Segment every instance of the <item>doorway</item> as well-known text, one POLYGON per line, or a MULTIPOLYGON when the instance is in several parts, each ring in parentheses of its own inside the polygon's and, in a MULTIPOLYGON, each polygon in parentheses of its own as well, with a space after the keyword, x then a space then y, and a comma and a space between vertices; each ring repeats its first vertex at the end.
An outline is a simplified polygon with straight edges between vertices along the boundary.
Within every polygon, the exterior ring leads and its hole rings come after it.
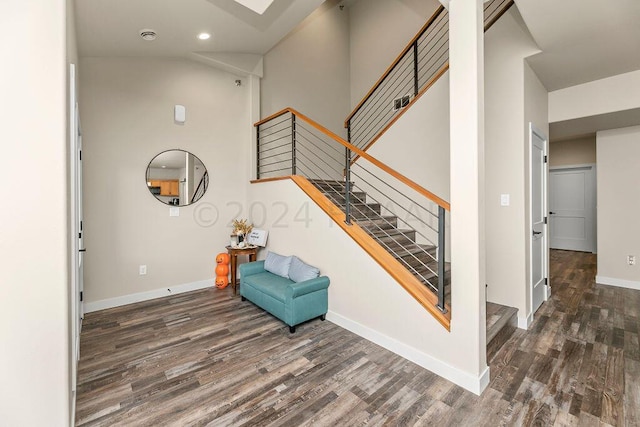
POLYGON ((548 262, 549 258, 547 216, 547 187, 548 165, 547 160, 548 138, 530 122, 529 128, 530 150, 530 185, 529 189, 530 215, 530 271, 529 286, 531 306, 530 314, 533 315, 543 302, 549 298, 548 276, 548 262))
POLYGON ((549 176, 549 222, 550 248, 555 249, 589 252, 596 253, 596 176, 594 164, 556 167, 550 169, 549 176))

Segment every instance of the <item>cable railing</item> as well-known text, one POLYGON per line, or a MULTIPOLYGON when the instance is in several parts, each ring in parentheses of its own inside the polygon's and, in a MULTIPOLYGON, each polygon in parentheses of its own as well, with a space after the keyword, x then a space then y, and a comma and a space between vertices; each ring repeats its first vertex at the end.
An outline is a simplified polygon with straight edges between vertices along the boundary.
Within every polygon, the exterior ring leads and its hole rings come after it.
POLYGON ((257 178, 262 179, 293 175, 303 176, 344 212, 346 224, 356 223, 388 253, 405 268, 436 297, 438 309, 445 314, 450 303, 449 298, 445 243, 448 203, 386 165, 305 116, 292 109, 285 109, 257 123, 257 178), (355 155, 363 159, 356 163, 351 162, 355 155))
POLYGON ((209 181, 208 171, 205 171, 205 172, 200 180, 191 200, 191 203, 193 203, 201 198, 207 190, 209 181))
MULTIPOLYGON (((449 19, 447 10, 440 6, 372 88, 358 104, 346 119, 344 125, 347 129, 348 141, 355 146, 366 151, 403 114, 406 109, 439 80, 449 68, 449 39, 448 35, 449 19)), ((512 6, 514 0, 491 0, 484 5, 485 32, 512 6)))

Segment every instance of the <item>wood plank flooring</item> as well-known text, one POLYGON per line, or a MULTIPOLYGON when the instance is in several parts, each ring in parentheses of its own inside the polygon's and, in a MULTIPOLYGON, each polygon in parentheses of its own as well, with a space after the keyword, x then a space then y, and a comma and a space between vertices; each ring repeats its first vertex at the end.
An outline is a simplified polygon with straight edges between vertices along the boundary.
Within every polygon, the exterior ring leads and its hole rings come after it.
POLYGON ((595 255, 552 250, 552 299, 541 306, 530 331, 517 330, 492 361, 490 386, 479 397, 327 321, 314 321, 301 325, 293 335, 284 324, 226 290, 205 290, 88 314, 82 331, 77 402, 77 425, 84 426, 234 426, 238 425, 311 426, 408 426, 437 424, 443 426, 551 425, 574 426, 605 425, 640 426, 640 291, 595 285, 595 255))

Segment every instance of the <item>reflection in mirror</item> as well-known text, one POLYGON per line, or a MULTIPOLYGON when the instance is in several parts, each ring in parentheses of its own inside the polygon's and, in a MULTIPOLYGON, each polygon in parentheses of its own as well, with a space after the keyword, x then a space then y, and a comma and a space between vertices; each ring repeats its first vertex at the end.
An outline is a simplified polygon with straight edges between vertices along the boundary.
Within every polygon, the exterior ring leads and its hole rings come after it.
POLYGON ((179 149, 175 149, 162 152, 153 158, 147 167, 146 180, 149 191, 160 201, 171 206, 186 206, 199 200, 206 192, 208 185, 208 173, 203 163, 195 155, 179 149))

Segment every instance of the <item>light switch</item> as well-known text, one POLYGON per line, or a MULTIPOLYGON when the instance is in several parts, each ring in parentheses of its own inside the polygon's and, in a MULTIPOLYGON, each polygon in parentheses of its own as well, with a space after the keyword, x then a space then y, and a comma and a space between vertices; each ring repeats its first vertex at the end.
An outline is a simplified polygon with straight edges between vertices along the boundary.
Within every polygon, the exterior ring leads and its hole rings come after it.
POLYGON ((501 194, 500 198, 500 202, 501 206, 509 206, 510 204, 510 195, 508 194, 501 194))
POLYGON ((180 214, 179 207, 170 207, 169 212, 169 216, 172 217, 179 217, 180 214))

